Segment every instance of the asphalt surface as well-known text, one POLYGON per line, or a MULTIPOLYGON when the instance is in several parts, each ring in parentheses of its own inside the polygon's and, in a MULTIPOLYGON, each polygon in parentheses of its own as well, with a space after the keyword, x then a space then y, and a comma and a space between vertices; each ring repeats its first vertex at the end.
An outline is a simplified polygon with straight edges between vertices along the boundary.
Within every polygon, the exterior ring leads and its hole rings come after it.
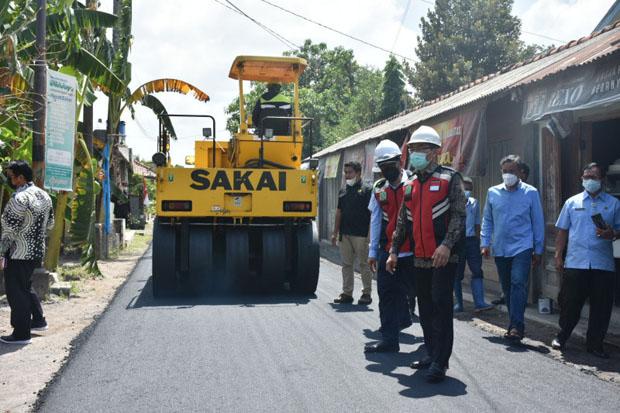
POLYGON ((380 411, 529 411, 533 412, 574 411, 620 412, 620 387, 565 365, 545 355, 543 349, 508 346, 502 339, 455 319, 455 346, 446 381, 440 384, 426 384, 422 372, 415 372, 407 366, 422 354, 419 324, 401 334, 401 353, 365 355, 362 346, 378 337, 375 331, 379 326, 376 293, 369 309, 355 305, 337 306, 330 303, 340 291, 340 267, 322 259, 320 284, 315 298, 308 299, 282 294, 275 296, 236 296, 204 298, 153 300, 150 287, 150 251, 139 263, 136 269, 91 333, 81 342, 62 374, 47 390, 38 409, 47 412, 164 412, 215 411, 219 412, 380 411))

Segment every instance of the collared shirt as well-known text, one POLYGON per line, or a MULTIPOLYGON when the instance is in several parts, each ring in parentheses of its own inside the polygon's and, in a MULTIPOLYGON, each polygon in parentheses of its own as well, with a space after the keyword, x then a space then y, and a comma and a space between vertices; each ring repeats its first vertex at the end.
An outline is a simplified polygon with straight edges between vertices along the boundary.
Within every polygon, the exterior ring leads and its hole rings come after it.
POLYGON ((596 227, 591 217, 597 213, 601 214, 605 222, 616 230, 620 230, 620 202, 615 197, 603 192, 594 198, 586 191, 567 199, 556 222, 556 227, 568 231, 568 244, 565 264, 565 268, 582 269, 594 269, 615 272, 615 266, 612 241, 601 238, 596 235, 596 227))
POLYGON ((467 201, 466 208, 466 237, 477 237, 476 226, 481 225, 480 206, 478 200, 470 196, 467 201))
POLYGON ((18 188, 7 203, 1 218, 2 230, 0 241, 0 256, 4 257, 9 253, 11 259, 20 260, 41 260, 45 254, 45 245, 46 231, 51 229, 54 224, 54 213, 51 199, 47 193, 30 182, 18 188))
MULTIPOLYGON (((447 231, 442 244, 451 250, 462 237, 464 232, 466 211, 465 212, 466 199, 460 174, 455 174, 452 178, 449 189, 449 221, 447 231)), ((405 225, 412 225, 407 219, 407 207, 403 201, 400 209, 397 224, 393 235, 391 253, 397 252, 405 241, 405 225)), ((438 167, 437 163, 431 162, 424 171, 416 173, 423 183, 438 167)), ((433 259, 418 258, 414 258, 414 266, 418 268, 432 268, 433 259)), ((459 258, 458 254, 452 252, 448 262, 453 263, 458 262, 459 258)))
POLYGON ((537 189, 523 182, 519 182, 517 187, 514 191, 510 191, 502 184, 489 188, 486 201, 481 228, 481 247, 491 247, 493 256, 506 257, 513 257, 526 250, 533 248, 535 254, 542 255, 544 248, 544 233, 545 227, 541 201, 537 189))
MULTIPOLYGON (((370 224, 370 229, 369 258, 377 259, 380 249, 379 243, 381 235, 382 225, 382 209, 375 196, 371 195, 370 201, 368 207, 371 215, 370 224)), ((397 186, 389 185, 395 189, 403 185, 409 181, 406 172, 403 170, 401 174, 401 183, 397 186)), ((399 258, 413 255, 413 252, 400 252, 398 255, 399 258)))
POLYGON ((372 188, 368 185, 364 184, 359 180, 355 185, 351 186, 348 185, 340 191, 337 208, 341 210, 340 234, 361 237, 368 237, 370 218, 370 213, 368 209, 369 199, 372 195, 372 188))

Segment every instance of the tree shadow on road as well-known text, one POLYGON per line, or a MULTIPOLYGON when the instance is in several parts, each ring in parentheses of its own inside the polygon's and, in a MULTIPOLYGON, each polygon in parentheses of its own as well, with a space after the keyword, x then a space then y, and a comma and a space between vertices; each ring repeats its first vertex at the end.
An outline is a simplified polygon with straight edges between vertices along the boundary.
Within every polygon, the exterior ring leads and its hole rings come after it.
POLYGON ((166 307, 175 307, 179 309, 190 308, 197 306, 213 306, 222 305, 246 307, 250 308, 260 306, 292 306, 303 305, 309 303, 311 299, 317 299, 316 295, 301 295, 280 291, 270 294, 262 293, 242 292, 218 293, 195 295, 181 295, 159 298, 154 297, 152 291, 152 276, 146 283, 140 291, 138 295, 132 298, 126 308, 131 309, 166 307))
POLYGON ((366 360, 373 362, 366 367, 369 372, 379 373, 397 379, 399 384, 407 388, 398 393, 404 397, 413 398, 426 398, 440 395, 444 396, 453 397, 461 396, 467 394, 465 383, 453 377, 447 376, 443 382, 435 384, 427 383, 425 376, 425 370, 411 370, 413 374, 409 374, 397 373, 396 370, 401 367, 408 366, 415 360, 419 360, 427 354, 424 345, 420 345, 413 353, 366 353, 366 360))

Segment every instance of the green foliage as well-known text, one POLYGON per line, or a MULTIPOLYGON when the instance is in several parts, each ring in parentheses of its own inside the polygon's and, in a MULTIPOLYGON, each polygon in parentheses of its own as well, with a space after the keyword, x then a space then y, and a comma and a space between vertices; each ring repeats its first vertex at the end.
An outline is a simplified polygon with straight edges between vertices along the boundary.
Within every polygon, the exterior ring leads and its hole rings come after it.
POLYGON ((524 59, 530 56, 540 48, 536 46, 526 47, 520 39, 521 23, 519 18, 511 14, 513 4, 513 0, 437 0, 434 7, 421 22, 422 37, 418 37, 416 53, 419 60, 415 65, 415 70, 412 75, 411 82, 421 100, 429 100, 454 90, 464 84, 524 59))
POLYGON ((401 66, 394 56, 390 56, 383 71, 384 75, 383 84, 383 98, 381 108, 381 115, 382 119, 388 118, 404 110, 406 105, 406 98, 405 83, 403 79, 402 67, 401 66))

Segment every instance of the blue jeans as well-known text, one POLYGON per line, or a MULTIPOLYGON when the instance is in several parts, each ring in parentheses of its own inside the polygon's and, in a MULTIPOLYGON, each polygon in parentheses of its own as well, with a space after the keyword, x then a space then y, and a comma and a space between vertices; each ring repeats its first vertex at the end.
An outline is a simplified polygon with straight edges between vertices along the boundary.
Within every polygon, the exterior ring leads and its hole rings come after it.
POLYGON ((495 257, 495 261, 509 313, 510 321, 508 329, 515 328, 522 334, 524 333, 524 314, 527 302, 529 278, 533 249, 528 249, 519 253, 513 257, 495 257))
POLYGON ((457 280, 461 282, 464 278, 465 265, 467 264, 472 274, 472 278, 483 278, 482 263, 482 257, 480 251, 480 239, 474 236, 465 238, 465 247, 463 252, 460 257, 457 269, 457 280))

